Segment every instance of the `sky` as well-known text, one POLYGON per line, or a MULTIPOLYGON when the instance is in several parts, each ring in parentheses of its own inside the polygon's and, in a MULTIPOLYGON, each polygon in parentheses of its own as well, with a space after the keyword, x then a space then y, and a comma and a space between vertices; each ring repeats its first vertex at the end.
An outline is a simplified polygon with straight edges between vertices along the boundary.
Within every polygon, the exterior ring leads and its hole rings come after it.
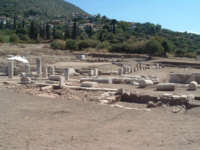
POLYGON ((99 14, 107 16, 107 17, 119 20, 144 23, 149 22, 162 25, 162 27, 176 31, 185 32, 190 32, 200 34, 200 0, 65 0, 72 3, 81 8, 92 15, 99 14))

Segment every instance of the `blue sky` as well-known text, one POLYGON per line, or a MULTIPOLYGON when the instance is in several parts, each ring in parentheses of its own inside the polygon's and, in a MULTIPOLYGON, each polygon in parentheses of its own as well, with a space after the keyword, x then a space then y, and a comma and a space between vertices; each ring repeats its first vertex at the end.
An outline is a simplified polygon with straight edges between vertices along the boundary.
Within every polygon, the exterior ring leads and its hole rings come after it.
POLYGON ((147 22, 151 22, 155 24, 160 24, 164 28, 166 28, 177 31, 186 32, 184 31, 200 34, 200 0, 66 0, 78 6, 84 10, 91 14, 95 14, 100 13, 101 15, 105 15, 111 18, 115 18, 115 19, 142 23, 147 22))

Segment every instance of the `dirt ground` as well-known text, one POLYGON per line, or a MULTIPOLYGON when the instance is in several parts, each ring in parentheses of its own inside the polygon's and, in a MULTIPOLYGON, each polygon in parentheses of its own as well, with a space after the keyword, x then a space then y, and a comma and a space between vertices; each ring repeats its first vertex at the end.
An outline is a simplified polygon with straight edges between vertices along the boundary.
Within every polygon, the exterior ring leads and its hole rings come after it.
MULTIPOLYGON (((131 150, 135 149, 142 150, 200 150, 200 108, 195 108, 177 113, 172 112, 173 107, 162 107, 154 108, 149 111, 145 111, 146 105, 141 104, 116 102, 116 104, 126 107, 133 108, 139 108, 130 110, 122 108, 114 107, 114 105, 103 105, 95 101, 89 101, 88 98, 98 97, 101 93, 96 93, 90 94, 85 91, 65 91, 68 93, 63 96, 56 96, 51 93, 48 96, 42 93, 38 96, 34 96, 21 91, 25 89, 20 86, 9 89, 3 83, 9 79, 4 76, 0 76, 0 150, 93 150, 131 150)), ((35 68, 35 57, 42 56, 43 64, 55 64, 57 69, 71 67, 78 69, 95 67, 104 72, 118 71, 119 66, 115 65, 108 61, 100 62, 82 62, 76 59, 77 53, 51 50, 47 44, 29 45, 12 45, 4 44, 0 46, 0 66, 7 64, 7 55, 17 55, 26 56, 30 62, 31 66, 35 68)), ((136 75, 145 76, 149 75, 159 77, 160 82, 168 82, 170 73, 174 72, 179 73, 200 73, 200 69, 196 69, 189 67, 182 68, 176 67, 166 67, 161 69, 156 69, 141 71, 134 73, 128 75, 131 76, 136 75)), ((119 88, 136 91, 140 93, 153 93, 155 89, 151 87, 143 89, 140 89, 132 85, 120 84, 99 84, 99 87, 120 89, 119 88)), ((147 62, 142 56, 141 58, 133 57, 134 58, 122 59, 122 64, 136 65, 139 61, 146 64, 162 60, 157 57, 151 62, 147 62)), ((187 87, 176 88, 176 91, 170 93, 177 94, 191 94, 200 95, 200 89, 193 92, 187 91, 187 87)), ((66 84, 80 86, 79 79, 87 76, 81 75, 70 77, 72 80, 66 84)), ((171 58, 163 60, 175 62, 189 62, 200 63, 193 59, 171 58)), ((12 82, 15 84, 21 80, 16 75, 12 82)), ((19 66, 20 70, 24 70, 23 66, 19 66)), ((87 57, 91 60, 96 58, 87 57)), ((158 94, 163 94, 158 92, 154 92, 158 94)))
MULTIPOLYGON (((10 90, 1 88, 0 93, 0 150, 7 150, 67 150, 65 149, 74 150, 80 149, 87 150, 130 150, 134 149, 147 150, 167 150, 171 149, 194 150, 198 150, 200 146, 200 125, 200 108, 193 109, 183 113, 174 114, 162 108, 156 108, 149 112, 130 110, 126 110, 98 104, 90 102, 68 100, 66 99, 50 99, 26 95, 22 94, 18 94, 10 90)), ((134 107, 137 104, 128 104, 134 107)))

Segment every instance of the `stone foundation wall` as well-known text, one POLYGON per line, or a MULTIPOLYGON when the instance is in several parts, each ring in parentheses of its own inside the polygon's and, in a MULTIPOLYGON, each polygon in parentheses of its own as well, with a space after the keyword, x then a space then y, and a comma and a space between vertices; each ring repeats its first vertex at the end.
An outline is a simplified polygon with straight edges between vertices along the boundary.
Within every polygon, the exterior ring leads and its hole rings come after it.
POLYGON ((175 83, 188 84, 193 81, 196 81, 199 85, 200 83, 200 73, 195 73, 191 74, 170 74, 170 83, 175 83))

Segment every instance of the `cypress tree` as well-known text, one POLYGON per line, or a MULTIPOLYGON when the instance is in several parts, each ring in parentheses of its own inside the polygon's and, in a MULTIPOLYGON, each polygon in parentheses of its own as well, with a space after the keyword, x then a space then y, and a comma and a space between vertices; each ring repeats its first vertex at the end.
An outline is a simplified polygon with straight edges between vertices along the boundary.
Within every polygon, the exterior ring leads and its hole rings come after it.
POLYGON ((64 38, 66 39, 70 38, 70 34, 68 25, 66 25, 65 29, 64 38))
POLYGON ((112 27, 112 31, 115 35, 116 31, 116 24, 117 22, 114 18, 111 22, 112 27))
POLYGON ((39 28, 40 37, 44 39, 45 39, 45 35, 44 26, 40 24, 40 30, 39 28))
POLYGON ((47 23, 46 26, 46 38, 49 39, 51 38, 50 27, 49 23, 47 23))
POLYGON ((72 34, 72 39, 76 39, 77 37, 77 22, 75 18, 74 20, 72 34))
POLYGON ((1 21, 0 24, 0 29, 3 29, 4 27, 3 21, 1 21))
POLYGON ((56 26, 54 24, 53 30, 53 34, 52 32, 53 38, 54 39, 56 39, 56 26))
POLYGON ((38 35, 38 31, 35 23, 33 22, 35 21, 32 21, 30 26, 29 35, 31 39, 36 40, 37 40, 38 36, 36 35, 38 35))
POLYGON ((17 16, 15 14, 13 21, 13 29, 16 30, 17 26, 16 22, 17 18, 17 16))
POLYGON ((31 39, 34 39, 34 22, 32 21, 30 25, 29 36, 31 39))
POLYGON ((22 28, 25 28, 25 20, 23 18, 22 24, 22 28))

